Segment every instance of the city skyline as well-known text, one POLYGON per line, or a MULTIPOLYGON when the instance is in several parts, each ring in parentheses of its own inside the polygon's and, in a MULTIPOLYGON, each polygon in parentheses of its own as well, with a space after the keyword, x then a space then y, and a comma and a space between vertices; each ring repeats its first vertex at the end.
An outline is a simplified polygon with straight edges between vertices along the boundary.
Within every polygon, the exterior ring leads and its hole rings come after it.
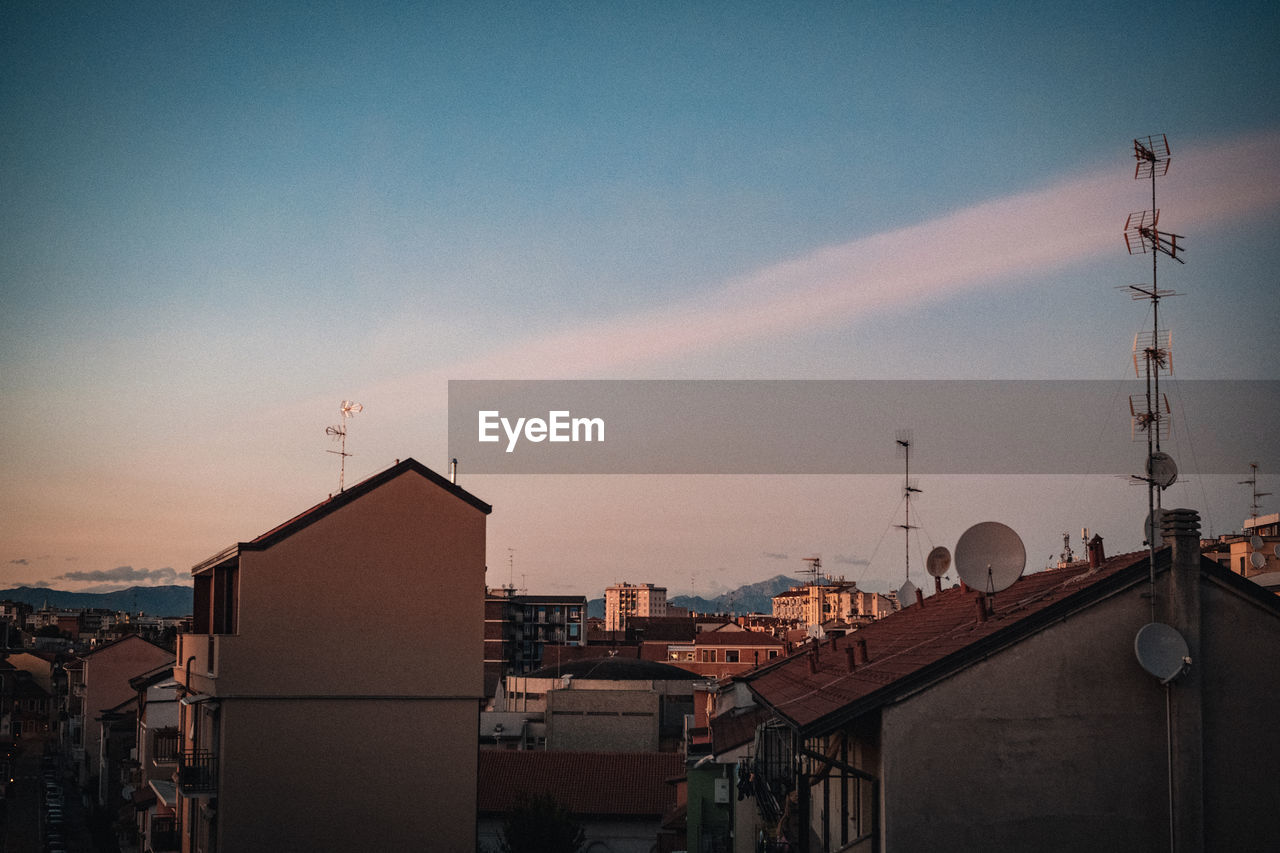
MULTIPOLYGON (((51 582, 64 588, 188 581, 190 565, 290 518, 338 488, 337 446, 325 434, 344 399, 365 405, 349 422, 347 485, 410 457, 447 474, 446 410, 449 379, 1129 379, 1132 334, 1150 326, 1149 308, 1113 289, 1150 278, 1149 256, 1128 257, 1121 232, 1127 214, 1150 206, 1150 185, 1133 180, 1132 138, 1167 132, 1174 162, 1158 187, 1163 224, 1185 237, 1187 265, 1161 264, 1161 285, 1184 294, 1161 308, 1177 352, 1177 379, 1272 379, 1280 300, 1280 64, 1270 43, 1280 12, 1270 3, 1240 3, 1212 14, 1190 3, 1131 18, 1105 5, 882 9, 821 2, 790 11, 762 5, 628 6, 441 4, 426 8, 108 6, 90 10, 31 4, 7 10, 0 74, 6 248, 1 254, 0 389, 8 400, 0 584, 51 582)), ((630 579, 703 595, 800 569, 809 554, 873 591, 900 585, 899 476, 473 476, 460 459, 459 483, 490 504, 487 580, 554 592, 630 579)), ((1105 536, 1109 553, 1138 548, 1146 495, 1116 477, 950 477, 921 481, 922 545, 951 544, 969 524, 996 517, 1022 533, 1033 570, 1085 526, 1105 536)), ((1237 475, 1196 475, 1197 412, 1182 412, 1170 448, 1185 476, 1164 502, 1199 509, 1208 532, 1239 530, 1248 506, 1246 458, 1237 475)), ((1279 472, 1262 468, 1259 490, 1280 493, 1279 472)), ((930 425, 904 423, 927 456, 930 425)), ((1127 431, 1107 431, 1096 440, 1129 443, 1127 431)))

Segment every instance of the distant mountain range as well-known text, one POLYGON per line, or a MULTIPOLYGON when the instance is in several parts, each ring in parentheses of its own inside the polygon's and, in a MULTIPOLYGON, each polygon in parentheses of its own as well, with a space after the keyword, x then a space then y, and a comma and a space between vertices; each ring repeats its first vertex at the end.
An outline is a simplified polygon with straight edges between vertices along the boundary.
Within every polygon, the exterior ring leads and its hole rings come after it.
POLYGON ((137 586, 113 592, 99 593, 72 592, 41 587, 19 587, 0 591, 0 599, 27 603, 38 609, 47 602, 50 607, 62 609, 91 609, 98 608, 114 611, 141 612, 150 616, 175 617, 190 615, 193 609, 193 588, 188 586, 167 585, 163 586, 137 586))
MULTIPOLYGON (((668 599, 668 604, 703 613, 733 613, 740 614, 753 613, 772 614, 772 596, 803 583, 803 581, 783 575, 779 575, 767 580, 743 586, 711 599, 695 596, 680 595, 668 599)), ((603 597, 588 601, 588 616, 605 618, 605 606, 603 597)))

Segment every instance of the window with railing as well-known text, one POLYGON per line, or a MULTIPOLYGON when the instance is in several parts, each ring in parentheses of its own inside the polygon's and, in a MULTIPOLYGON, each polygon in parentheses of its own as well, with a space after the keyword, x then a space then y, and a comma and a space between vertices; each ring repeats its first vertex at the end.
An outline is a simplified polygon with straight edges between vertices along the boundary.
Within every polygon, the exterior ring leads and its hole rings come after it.
POLYGON ((163 729, 155 732, 152 751, 152 760, 159 763, 173 762, 177 761, 177 757, 180 750, 180 739, 179 732, 175 729, 163 729))
POLYGON ((180 849, 180 838, 176 818, 172 816, 153 816, 150 822, 150 829, 147 840, 147 847, 155 853, 161 853, 161 851, 176 851, 180 849))
POLYGON ((185 796, 216 793, 217 769, 217 757, 210 750, 185 750, 179 753, 178 768, 178 789, 185 796))

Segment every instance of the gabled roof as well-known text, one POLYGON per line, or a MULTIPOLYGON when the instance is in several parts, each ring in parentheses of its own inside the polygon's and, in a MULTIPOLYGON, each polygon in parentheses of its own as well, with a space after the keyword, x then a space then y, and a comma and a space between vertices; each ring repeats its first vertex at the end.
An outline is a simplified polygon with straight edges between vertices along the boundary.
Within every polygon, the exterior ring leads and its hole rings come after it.
POLYGON ((353 486, 329 497, 285 522, 251 540, 233 545, 193 567, 193 574, 234 561, 242 551, 263 550, 290 536, 406 472, 414 472, 486 514, 491 513, 492 507, 470 493, 413 459, 409 458, 353 486))
POLYGON ((477 811, 483 814, 502 814, 510 811, 522 795, 549 795, 574 816, 611 816, 641 818, 659 818, 675 804, 675 790, 666 780, 684 774, 684 757, 679 753, 612 753, 529 750, 479 750, 477 811))
MULTIPOLYGON (((86 652, 79 655, 78 659, 82 661, 92 657, 102 652, 116 647, 130 641, 137 641, 145 643, 168 654, 172 654, 169 650, 152 642, 137 634, 130 633, 101 644, 86 652)), ((69 663, 66 668, 72 668, 69 663)))
MULTIPOLYGON (((978 593, 955 586, 868 625, 845 637, 818 644, 816 665, 810 645, 801 652, 739 677, 763 705, 806 735, 823 734, 930 681, 957 670, 1056 621, 1065 614, 1148 577, 1148 552, 1112 556, 1093 572, 1076 567, 1028 574, 994 597, 993 613, 984 621, 979 619, 978 593), (849 663, 855 642, 865 641, 868 660, 850 670, 849 663)), ((1168 547, 1157 553, 1157 571, 1167 570, 1171 558, 1168 547)), ((1208 559, 1202 561, 1202 571, 1230 575, 1208 559)))

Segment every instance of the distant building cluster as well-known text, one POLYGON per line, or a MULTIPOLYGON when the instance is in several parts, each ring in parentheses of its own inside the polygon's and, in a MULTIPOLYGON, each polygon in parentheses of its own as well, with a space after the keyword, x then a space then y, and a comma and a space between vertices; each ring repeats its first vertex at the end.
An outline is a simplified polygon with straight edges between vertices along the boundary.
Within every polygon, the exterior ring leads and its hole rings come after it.
POLYGON ((1243 534, 1200 540, 1194 513, 1175 510, 1158 551, 1105 556, 1101 536, 1089 541, 1088 559, 1023 576, 995 595, 956 583, 902 603, 841 578, 816 578, 775 595, 771 614, 687 614, 669 606, 663 586, 621 583, 606 589, 604 619, 588 617, 586 595, 545 595, 485 586, 486 502, 413 460, 406 460, 193 567, 194 613, 180 624, 117 614, 64 614, 5 602, 0 614, 20 636, 0 668, 0 733, 12 744, 39 737, 60 745, 76 783, 123 850, 204 853, 292 850, 497 850, 531 795, 549 796, 582 830, 587 850, 626 853, 916 850, 1263 849, 1280 834, 1280 815, 1241 803, 1239 789, 1261 803, 1280 799, 1280 746, 1260 708, 1280 689, 1280 599, 1262 583, 1276 568, 1280 515, 1254 518, 1243 534), (1172 624, 1188 644, 1186 659, 1156 678, 1135 649, 1135 632, 1152 622, 1172 624), (41 649, 33 632, 54 628, 65 648, 41 649), (334 613, 377 614, 360 626, 334 619, 334 613))

